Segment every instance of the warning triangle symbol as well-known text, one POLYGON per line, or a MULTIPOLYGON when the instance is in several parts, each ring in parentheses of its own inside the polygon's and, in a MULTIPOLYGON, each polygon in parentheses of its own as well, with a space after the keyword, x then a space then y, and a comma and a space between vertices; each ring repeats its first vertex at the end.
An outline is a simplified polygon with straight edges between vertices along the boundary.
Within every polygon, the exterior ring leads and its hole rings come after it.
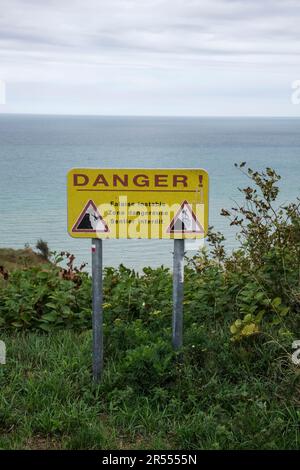
POLYGON ((79 217, 73 227, 71 232, 80 233, 102 233, 109 232, 109 228, 92 200, 89 200, 85 206, 79 217))
POLYGON ((172 220, 167 229, 167 233, 173 234, 178 233, 184 234, 189 233, 199 233, 203 234, 204 230, 202 226, 196 217, 191 207, 187 201, 184 201, 181 205, 177 213, 172 220))

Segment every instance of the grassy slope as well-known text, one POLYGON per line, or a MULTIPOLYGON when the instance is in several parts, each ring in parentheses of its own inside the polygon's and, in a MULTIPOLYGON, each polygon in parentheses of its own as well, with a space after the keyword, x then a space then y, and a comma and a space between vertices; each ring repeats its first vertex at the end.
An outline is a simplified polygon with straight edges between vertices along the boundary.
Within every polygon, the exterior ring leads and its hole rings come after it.
POLYGON ((19 268, 30 266, 34 266, 39 265, 45 263, 45 261, 40 255, 36 253, 30 248, 20 249, 18 250, 10 248, 0 248, 0 266, 4 266, 9 271, 14 269, 19 268))
MULTIPOLYGON (((58 332, 52 335, 44 336, 31 333, 25 336, 0 336, 7 344, 7 366, 0 366, 1 389, 0 404, 0 449, 76 449, 99 448, 140 448, 140 438, 143 445, 147 445, 147 437, 138 438, 139 428, 128 420, 128 425, 123 428, 115 425, 115 418, 121 419, 123 411, 109 410, 100 398, 100 388, 92 385, 89 367, 91 359, 91 333, 58 332)), ((151 444, 156 445, 156 438, 150 434, 151 444)))
POLYGON ((154 389, 150 394, 137 388, 135 384, 124 376, 122 385, 116 390, 113 385, 116 376, 120 374, 119 366, 110 359, 106 366, 103 384, 95 388, 91 383, 90 369, 91 357, 91 331, 80 333, 67 331, 62 331, 49 335, 39 335, 35 333, 24 335, 0 335, 7 345, 7 366, 0 366, 1 395, 0 400, 0 449, 55 449, 113 449, 165 449, 169 448, 198 449, 250 449, 299 448, 299 412, 297 408, 298 399, 292 390, 293 372, 281 382, 277 379, 284 364, 275 364, 271 374, 267 369, 270 358, 258 351, 256 362, 249 369, 249 363, 242 354, 239 361, 236 353, 225 352, 218 362, 218 351, 212 351, 211 357, 198 370, 188 363, 179 370, 173 386, 154 389), (267 374, 261 374, 265 364, 267 374), (235 371, 231 369, 235 363, 235 371))

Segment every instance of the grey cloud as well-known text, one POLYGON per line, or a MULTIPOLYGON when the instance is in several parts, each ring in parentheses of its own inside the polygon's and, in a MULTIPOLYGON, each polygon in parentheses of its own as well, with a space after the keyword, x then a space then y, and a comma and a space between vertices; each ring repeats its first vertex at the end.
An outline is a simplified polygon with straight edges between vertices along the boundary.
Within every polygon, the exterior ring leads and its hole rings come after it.
MULTIPOLYGON (((288 88, 291 80, 298 78, 300 46, 300 0, 69 0, 0 0, 0 77, 11 83, 19 90, 34 90, 36 85, 42 86, 49 103, 58 89, 74 89, 74 103, 78 101, 77 86, 83 98, 88 84, 95 87, 101 104, 107 99, 108 110, 115 97, 115 110, 119 106, 122 98, 125 112, 127 100, 137 93, 136 110, 147 92, 151 109, 151 96, 169 96, 169 103, 185 103, 185 97, 189 96, 193 107, 194 97, 198 96, 200 108, 204 96, 216 96, 216 88, 220 96, 226 95, 249 93, 249 87, 254 95, 260 81, 260 90, 267 90, 270 82, 274 83, 274 96, 283 86, 288 88)), ((33 100, 28 99, 30 109, 33 100)), ((266 91, 257 91, 258 96, 266 91)))
POLYGON ((112 0, 72 2, 67 0, 45 2, 17 0, 1 0, 0 41, 6 43, 5 49, 22 50, 29 46, 37 52, 47 46, 55 48, 61 47, 61 54, 70 47, 89 53, 100 54, 104 51, 140 51, 169 54, 184 53, 200 54, 205 53, 230 55, 265 54, 279 55, 285 53, 291 54, 291 41, 300 42, 299 20, 300 16, 300 4, 292 0, 283 1, 233 0, 164 0, 124 1, 112 0))

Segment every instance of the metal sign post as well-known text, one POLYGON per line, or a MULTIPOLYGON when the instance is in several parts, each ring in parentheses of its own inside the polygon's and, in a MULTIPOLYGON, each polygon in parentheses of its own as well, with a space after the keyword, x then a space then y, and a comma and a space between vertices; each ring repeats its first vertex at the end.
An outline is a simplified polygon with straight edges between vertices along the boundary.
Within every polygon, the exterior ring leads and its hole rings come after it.
POLYGON ((103 300, 102 271, 103 267, 102 244, 102 239, 92 239, 92 315, 93 337, 93 379, 96 384, 100 381, 103 368, 103 313, 102 304, 103 300))
POLYGON ((184 276, 184 239, 175 239, 174 242, 173 265, 173 307, 172 330, 172 343, 175 350, 181 349, 183 342, 183 298, 184 276))

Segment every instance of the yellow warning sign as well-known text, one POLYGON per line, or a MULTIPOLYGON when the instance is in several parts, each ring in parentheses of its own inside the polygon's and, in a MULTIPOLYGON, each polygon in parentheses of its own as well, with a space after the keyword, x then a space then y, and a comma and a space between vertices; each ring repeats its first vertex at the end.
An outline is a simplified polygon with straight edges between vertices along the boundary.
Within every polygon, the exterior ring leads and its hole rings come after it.
POLYGON ((208 227, 208 175, 206 171, 201 169, 101 169, 79 168, 70 170, 67 177, 68 197, 68 232, 72 237, 81 238, 134 238, 165 239, 202 238, 206 235, 208 227))

